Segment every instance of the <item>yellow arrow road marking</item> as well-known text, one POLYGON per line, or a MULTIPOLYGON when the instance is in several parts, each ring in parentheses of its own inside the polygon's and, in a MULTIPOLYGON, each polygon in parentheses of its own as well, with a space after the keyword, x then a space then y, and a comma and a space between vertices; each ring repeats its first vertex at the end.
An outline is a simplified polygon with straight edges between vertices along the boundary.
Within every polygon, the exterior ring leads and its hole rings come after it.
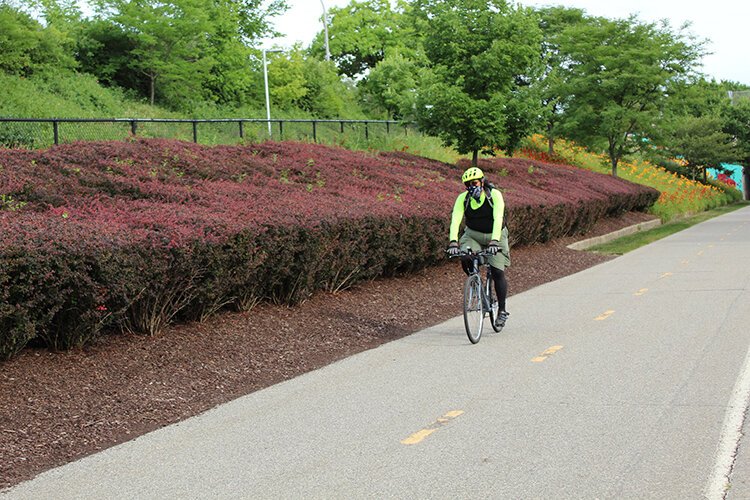
POLYGON ((605 320, 606 319, 616 312, 613 310, 608 310, 606 311, 594 319, 594 320, 599 321, 605 320))
POLYGON ((551 347, 547 349, 538 356, 531 359, 531 361, 537 363, 545 361, 548 357, 554 354, 564 347, 560 345, 556 345, 551 347))
POLYGON ((416 432, 401 441, 402 444, 409 445, 417 444, 424 440, 427 437, 452 420, 464 413, 462 410, 453 410, 445 414, 427 427, 416 432))

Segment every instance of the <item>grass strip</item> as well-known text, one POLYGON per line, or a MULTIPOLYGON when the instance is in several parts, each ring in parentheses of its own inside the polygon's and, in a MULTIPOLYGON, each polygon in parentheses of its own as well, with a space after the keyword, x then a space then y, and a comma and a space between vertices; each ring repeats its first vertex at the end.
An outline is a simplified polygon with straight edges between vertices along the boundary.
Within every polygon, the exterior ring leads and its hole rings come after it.
POLYGON ((622 237, 612 241, 591 247, 587 250, 599 253, 617 255, 621 255, 668 236, 715 217, 720 216, 750 205, 750 202, 739 202, 732 204, 726 205, 661 225, 649 230, 643 231, 622 237))

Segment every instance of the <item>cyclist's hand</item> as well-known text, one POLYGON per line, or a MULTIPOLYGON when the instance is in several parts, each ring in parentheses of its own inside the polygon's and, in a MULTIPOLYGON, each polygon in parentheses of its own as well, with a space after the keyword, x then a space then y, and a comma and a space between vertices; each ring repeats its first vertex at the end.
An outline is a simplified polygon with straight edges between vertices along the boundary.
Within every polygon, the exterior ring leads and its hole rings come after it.
POLYGON ((490 255, 495 255, 500 251, 499 242, 496 240, 491 240, 486 250, 490 255))
POLYGON ((451 241, 448 246, 446 250, 447 253, 451 256, 455 256, 459 254, 460 253, 460 249, 458 243, 455 241, 451 241))

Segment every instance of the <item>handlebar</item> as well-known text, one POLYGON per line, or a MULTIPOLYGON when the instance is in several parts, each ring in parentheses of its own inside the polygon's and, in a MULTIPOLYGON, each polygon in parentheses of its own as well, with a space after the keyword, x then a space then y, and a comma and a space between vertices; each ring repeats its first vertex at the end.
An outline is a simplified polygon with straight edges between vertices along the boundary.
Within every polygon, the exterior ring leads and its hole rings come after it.
MULTIPOLYGON (((489 257, 493 255, 485 250, 480 251, 475 253, 470 248, 466 251, 459 251, 459 253, 451 255, 452 254, 448 254, 449 259, 455 258, 470 257, 489 257)), ((448 253, 447 249, 445 253, 448 253)))

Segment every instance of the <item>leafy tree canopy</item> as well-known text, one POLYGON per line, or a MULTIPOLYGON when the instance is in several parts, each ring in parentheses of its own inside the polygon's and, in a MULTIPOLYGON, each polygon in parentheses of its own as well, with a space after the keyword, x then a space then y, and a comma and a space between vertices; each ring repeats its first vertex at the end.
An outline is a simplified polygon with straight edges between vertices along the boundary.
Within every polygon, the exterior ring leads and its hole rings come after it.
POLYGON ((746 169, 750 169, 750 99, 744 99, 738 101, 733 105, 725 110, 725 116, 724 131, 734 137, 737 145, 739 159, 746 169))
POLYGON ((703 42, 697 42, 686 32, 688 25, 675 32, 666 21, 659 23, 641 23, 634 16, 626 19, 614 20, 602 18, 588 18, 585 23, 578 23, 565 29, 560 36, 560 46, 566 60, 564 93, 567 97, 563 127, 566 135, 590 147, 596 148, 603 144, 610 158, 613 175, 617 175, 617 164, 623 155, 633 152, 642 146, 640 138, 649 136, 654 125, 660 121, 662 109, 667 98, 667 89, 669 85, 694 73, 695 67, 703 53, 703 42))
POLYGON ((62 31, 53 26, 44 26, 27 13, 4 2, 0 4, 0 70, 8 74, 26 77, 36 73, 51 72, 58 72, 62 70, 71 70, 75 68, 75 61, 72 54, 73 41, 62 31))
POLYGON ((554 154, 554 141, 560 134, 559 125, 565 105, 564 70, 570 61, 562 50, 560 36, 566 28, 585 22, 584 10, 558 6, 541 8, 536 11, 539 17, 539 25, 543 34, 543 40, 541 54, 544 67, 542 78, 536 84, 543 108, 543 118, 549 145, 548 150, 550 155, 554 154))
MULTIPOLYGON (((404 15, 404 11, 407 7, 404 2, 398 2, 397 8, 392 8, 390 0, 353 0, 349 5, 341 8, 332 8, 328 13, 329 28, 328 32, 331 57, 341 73, 351 78, 363 76, 383 59, 390 48, 400 48, 403 53, 415 50, 408 46, 413 45, 415 38, 407 26, 407 19, 404 15)), ((319 58, 323 58, 325 47, 324 32, 320 31, 314 40, 311 47, 312 54, 319 58)))
POLYGON ((270 18, 286 9, 285 0, 214 0, 210 2, 199 0, 95 0, 97 18, 84 27, 84 35, 79 43, 82 64, 105 81, 114 82, 148 95, 151 104, 158 100, 175 108, 190 109, 196 101, 204 101, 242 105, 253 83, 253 78, 248 74, 251 46, 263 36, 274 34, 269 23, 270 18))
POLYGON ((527 88, 539 72, 539 54, 541 42, 541 32, 536 18, 530 10, 512 6, 501 0, 417 0, 415 11, 422 13, 425 29, 424 48, 429 67, 416 103, 416 115, 421 127, 428 133, 441 137, 446 145, 453 146, 462 154, 471 152, 476 165, 479 150, 490 152, 496 147, 504 147, 512 152, 518 140, 530 131, 528 123, 539 115, 539 100, 527 88))
POLYGON ((402 119, 413 119, 419 77, 421 69, 417 63, 403 55, 398 51, 394 51, 388 55, 373 68, 359 86, 364 99, 370 110, 377 112, 384 110, 389 118, 402 119))
POLYGON ((683 158, 686 162, 687 173, 695 180, 705 167, 720 167, 720 163, 736 161, 738 154, 732 136, 722 131, 723 121, 718 115, 708 115, 704 116, 686 116, 673 125, 668 135, 668 149, 673 156, 683 158))

